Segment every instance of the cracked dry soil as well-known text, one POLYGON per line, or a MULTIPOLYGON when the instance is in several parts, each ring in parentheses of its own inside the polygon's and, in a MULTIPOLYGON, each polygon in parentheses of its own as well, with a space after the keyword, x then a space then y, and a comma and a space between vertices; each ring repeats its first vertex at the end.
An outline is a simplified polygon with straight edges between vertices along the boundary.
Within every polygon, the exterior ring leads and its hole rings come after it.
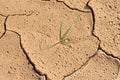
POLYGON ((0 0, 0 80, 120 80, 120 74, 119 70, 120 64, 120 6, 120 0, 0 0), (80 18, 78 21, 77 25, 71 29, 67 37, 69 44, 74 48, 70 48, 61 44, 58 44, 52 47, 50 47, 59 41, 59 32, 60 22, 62 21, 63 25, 62 30, 63 34, 69 27, 77 17, 80 14, 80 18))

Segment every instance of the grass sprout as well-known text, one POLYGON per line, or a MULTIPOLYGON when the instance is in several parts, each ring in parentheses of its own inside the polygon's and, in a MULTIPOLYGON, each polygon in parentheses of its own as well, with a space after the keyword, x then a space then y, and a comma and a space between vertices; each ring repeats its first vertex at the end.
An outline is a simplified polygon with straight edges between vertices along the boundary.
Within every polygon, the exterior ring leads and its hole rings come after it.
POLYGON ((60 43, 61 44, 62 44, 70 48, 71 48, 73 47, 69 44, 69 40, 68 42, 66 42, 67 38, 66 38, 71 29, 76 26, 78 21, 80 17, 80 15, 79 15, 69 28, 65 31, 63 35, 62 34, 62 22, 60 22, 59 35, 59 42, 58 42, 54 44, 49 48, 51 48, 55 46, 60 43))

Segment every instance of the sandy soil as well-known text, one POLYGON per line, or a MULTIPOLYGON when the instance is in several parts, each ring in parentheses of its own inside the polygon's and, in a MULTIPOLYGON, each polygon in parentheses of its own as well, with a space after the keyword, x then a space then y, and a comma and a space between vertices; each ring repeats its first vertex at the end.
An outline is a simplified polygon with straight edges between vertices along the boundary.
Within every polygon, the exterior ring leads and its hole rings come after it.
POLYGON ((119 70, 120 64, 119 60, 120 60, 120 5, 120 0, 0 0, 0 64, 0 80, 120 80, 120 75, 119 70), (62 36, 71 24, 72 25, 78 16, 81 16, 78 20, 76 25, 70 29, 70 31, 66 37, 65 43, 66 41, 70 47, 61 43, 59 39, 60 24, 62 21, 62 36))

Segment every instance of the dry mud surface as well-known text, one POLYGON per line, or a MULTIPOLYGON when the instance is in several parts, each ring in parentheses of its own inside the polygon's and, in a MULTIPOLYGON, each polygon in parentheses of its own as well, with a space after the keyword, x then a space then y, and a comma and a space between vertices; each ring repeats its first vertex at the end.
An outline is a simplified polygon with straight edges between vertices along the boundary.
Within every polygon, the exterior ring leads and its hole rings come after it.
POLYGON ((119 70, 120 66, 120 8, 120 0, 0 0, 0 80, 120 80, 120 74, 119 70), (78 16, 80 16, 76 25, 69 30, 71 31, 67 34, 65 42, 69 45, 65 45, 59 42, 60 23, 62 23, 62 36, 71 24, 75 21, 78 16))

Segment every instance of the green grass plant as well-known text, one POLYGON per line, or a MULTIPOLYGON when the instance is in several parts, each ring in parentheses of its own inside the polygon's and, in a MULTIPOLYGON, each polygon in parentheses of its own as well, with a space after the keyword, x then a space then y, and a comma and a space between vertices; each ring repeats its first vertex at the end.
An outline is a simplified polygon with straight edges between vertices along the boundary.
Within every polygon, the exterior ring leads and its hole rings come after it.
POLYGON ((65 31, 63 35, 62 34, 62 22, 60 23, 59 34, 59 42, 56 43, 49 48, 56 46, 57 44, 61 44, 66 46, 70 48, 71 48, 73 47, 69 44, 69 40, 68 42, 66 42, 67 38, 67 36, 70 32, 71 29, 76 26, 78 21, 80 17, 80 15, 79 15, 69 28, 65 31))

